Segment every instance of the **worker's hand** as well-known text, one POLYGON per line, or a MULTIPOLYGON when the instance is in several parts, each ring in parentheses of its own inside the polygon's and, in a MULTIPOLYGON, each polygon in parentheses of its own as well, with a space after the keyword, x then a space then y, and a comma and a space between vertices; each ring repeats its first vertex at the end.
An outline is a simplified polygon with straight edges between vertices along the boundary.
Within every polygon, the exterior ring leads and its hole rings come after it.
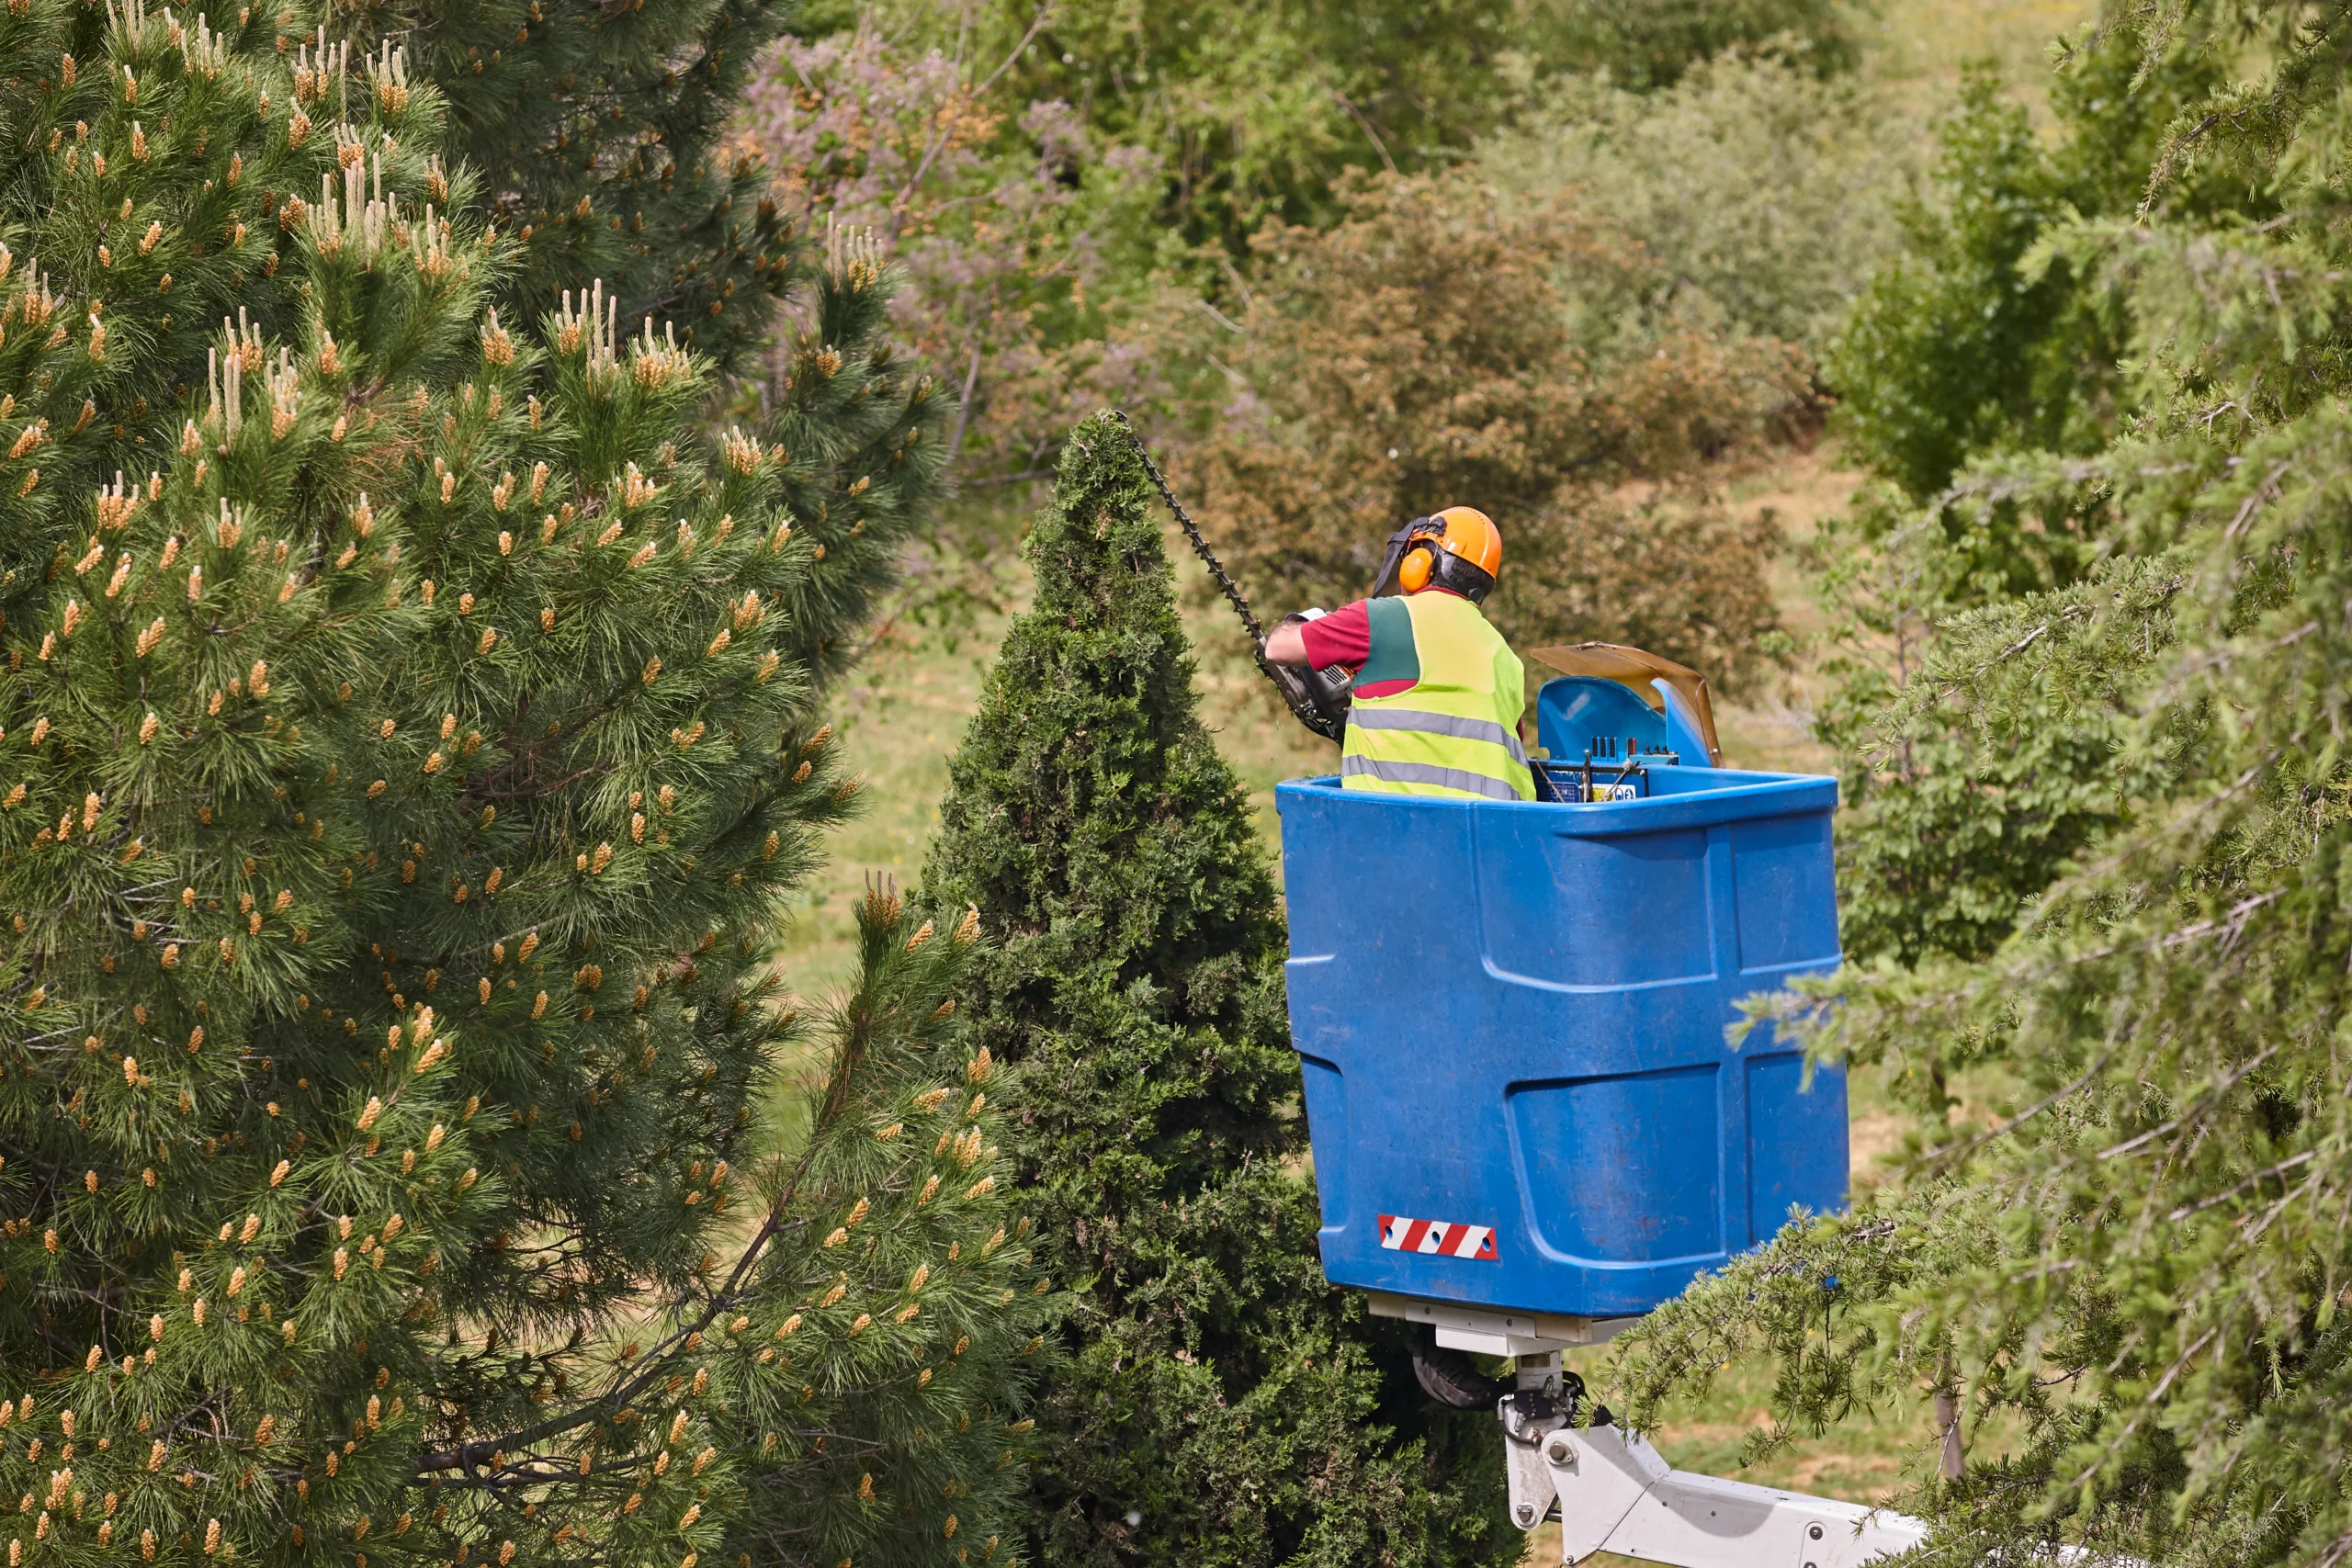
POLYGON ((1293 617, 1276 626, 1264 644, 1264 656, 1269 662, 1286 665, 1305 666, 1310 663, 1305 646, 1303 632, 1305 621, 1293 617))
POLYGON ((1266 641, 1262 651, 1268 662, 1306 667, 1312 663, 1304 643, 1303 630, 1306 625, 1325 616, 1329 612, 1317 607, 1294 613, 1284 617, 1266 641))

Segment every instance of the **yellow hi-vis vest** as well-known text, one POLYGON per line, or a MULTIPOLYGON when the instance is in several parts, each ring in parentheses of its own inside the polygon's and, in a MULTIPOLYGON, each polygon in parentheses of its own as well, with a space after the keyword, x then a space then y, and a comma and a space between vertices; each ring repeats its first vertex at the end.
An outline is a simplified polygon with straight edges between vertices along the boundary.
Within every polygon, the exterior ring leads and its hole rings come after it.
POLYGON ((1524 706, 1522 663, 1472 603, 1448 592, 1426 591, 1402 598, 1372 601, 1374 648, 1356 682, 1374 683, 1396 673, 1382 655, 1382 623, 1402 612, 1408 616, 1419 678, 1410 688, 1393 696, 1353 698, 1345 730, 1341 768, 1342 787, 1419 795, 1532 801, 1535 793, 1517 726, 1524 706))

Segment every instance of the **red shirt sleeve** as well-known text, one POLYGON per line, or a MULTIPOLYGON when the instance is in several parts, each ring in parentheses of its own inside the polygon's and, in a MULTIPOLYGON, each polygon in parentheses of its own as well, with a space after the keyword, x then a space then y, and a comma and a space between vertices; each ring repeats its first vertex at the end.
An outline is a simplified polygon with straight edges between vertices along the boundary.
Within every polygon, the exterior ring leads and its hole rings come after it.
POLYGON ((1301 628, 1304 646, 1310 661, 1317 669, 1337 664, 1351 671, 1360 670, 1369 657, 1371 626, 1366 604, 1360 600, 1306 624, 1301 628))

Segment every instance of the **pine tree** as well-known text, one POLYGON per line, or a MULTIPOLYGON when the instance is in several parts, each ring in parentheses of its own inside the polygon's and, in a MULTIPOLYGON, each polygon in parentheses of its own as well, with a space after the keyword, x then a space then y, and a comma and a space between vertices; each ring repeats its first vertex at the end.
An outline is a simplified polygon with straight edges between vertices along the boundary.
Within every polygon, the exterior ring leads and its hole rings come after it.
POLYGON ((770 172, 725 141, 729 120, 766 49, 797 9, 789 0, 639 0, 619 6, 591 0, 399 0, 364 12, 356 47, 363 53, 388 40, 404 47, 412 72, 440 87, 449 107, 444 153, 481 174, 491 215, 520 243, 527 262, 500 279, 500 299, 514 318, 531 321, 558 306, 561 290, 602 279, 629 321, 647 314, 677 321, 681 338, 721 370, 735 371, 767 338, 770 303, 797 290, 805 269, 802 248, 766 190, 770 172))
MULTIPOLYGON (((392 42, 337 39, 331 75, 326 35, 244 7, 232 35, 200 15, 181 30, 279 57, 281 80, 241 96, 191 73, 192 85, 141 91, 112 70, 110 10, 42 3, 0 20, 0 48, 12 73, 0 108, 26 134, 0 150, 0 226, 51 282, 123 320, 126 292, 155 295, 92 356, 50 345, 41 389, 43 491, 0 542, 0 570, 44 566, 70 526, 53 500, 152 464, 166 405, 203 386, 208 346, 225 313, 277 342, 302 330, 301 276, 280 273, 276 247, 344 171, 345 143, 323 129, 354 107, 411 151, 428 145, 421 190, 446 215, 451 200, 451 118, 472 130, 461 147, 481 182, 467 188, 506 243, 486 285, 508 323, 534 323, 596 287, 616 323, 677 322, 684 347, 731 366, 776 333, 778 301, 789 307, 777 380, 742 406, 762 446, 785 449, 779 495, 827 567, 791 590, 786 652, 829 677, 854 656, 852 634, 892 580, 900 543, 943 491, 953 400, 891 343, 884 288, 838 286, 852 272, 871 279, 879 262, 869 243, 839 231, 820 242, 787 231, 758 193, 768 175, 752 164, 715 159, 735 71, 787 17, 782 4, 713 10, 655 0, 651 15, 527 1, 506 24, 537 40, 493 49, 513 60, 478 73, 476 45, 444 39, 444 28, 488 26, 498 7, 455 6, 447 17, 379 15, 386 39, 435 38, 432 72, 392 42), (570 222, 555 254, 503 192, 564 180, 564 209, 630 206, 624 230, 570 222), (715 78, 679 79, 665 66, 640 80, 651 40, 682 41, 701 27, 715 78), (114 118, 138 130, 117 146, 85 145, 114 118), (153 111, 157 90, 172 91, 182 131, 153 111), (752 289, 730 314, 713 314, 709 294, 733 299, 739 282, 752 289), (649 175, 650 147, 667 147, 679 166, 649 175), (507 69, 530 71, 530 92, 513 93, 507 69), (137 211, 116 206, 136 170, 137 211), (594 166, 572 168, 575 144, 594 166)), ((22 333, 2 355, 43 352, 22 333)))
POLYGON ((792 0, 639 0, 619 6, 604 0, 401 0, 355 16, 356 53, 398 45, 410 73, 438 87, 447 113, 442 156, 476 173, 486 214, 510 243, 492 297, 509 321, 537 322, 573 294, 601 287, 618 322, 673 322, 679 341, 724 376, 723 397, 767 446, 781 445, 795 459, 782 475, 782 497, 829 567, 790 607, 791 653, 833 676, 854 653, 849 636, 893 578, 901 544, 943 491, 953 404, 888 331, 883 290, 827 288, 823 279, 862 263, 847 232, 804 233, 781 212, 768 186, 776 175, 729 136, 733 118, 762 58, 799 8, 792 0))
POLYGON ((1240 1563, 1508 1561, 1521 1540, 1505 1527, 1490 1418, 1437 1413, 1415 1391, 1403 1340, 1366 1322, 1361 1303, 1325 1283, 1316 1250, 1317 1198, 1292 1165, 1306 1146, 1280 985, 1285 945, 1276 890, 1238 784, 1194 713, 1193 662, 1178 618, 1152 491, 1125 427, 1101 414, 1077 426, 1025 548, 1037 578, 1034 607, 1012 624, 952 773, 925 886, 948 902, 972 901, 991 938, 968 987, 979 1039, 1015 1068, 1023 1111, 1009 1147, 1039 1207, 1041 1256, 1074 1285, 1063 1366, 1045 1396, 1035 1540, 1041 1562, 1240 1563))
MULTIPOLYGON (((269 21, 28 0, 0 16, 0 130, 10 249, 0 252, 0 1474, 11 1563, 678 1562, 1002 1561, 1022 1361, 1040 1311, 999 1168, 991 1060, 967 1053, 953 1007, 978 921, 946 937, 886 896, 868 906, 860 985, 817 1047, 830 1065, 795 1160, 776 1165, 753 1112, 790 1056, 812 1048, 765 964, 776 906, 856 792, 813 712, 813 638, 839 633, 827 532, 786 505, 806 451, 696 428, 712 372, 651 321, 623 333, 600 289, 529 323, 492 308, 516 247, 474 220, 480 192, 440 146, 445 101, 397 52, 285 46, 269 21)), ((887 283, 870 251, 844 244, 828 261, 812 309, 845 329, 874 321, 887 283)))

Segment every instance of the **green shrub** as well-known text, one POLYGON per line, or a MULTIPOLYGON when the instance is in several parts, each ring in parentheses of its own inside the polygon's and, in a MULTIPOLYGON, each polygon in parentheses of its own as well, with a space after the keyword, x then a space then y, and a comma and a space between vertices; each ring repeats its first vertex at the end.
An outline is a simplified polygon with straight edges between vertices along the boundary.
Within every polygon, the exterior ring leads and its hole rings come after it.
MULTIPOLYGON (((2051 84, 2059 137, 2047 142, 1985 67, 1965 74, 1959 107, 1942 129, 1931 197, 1904 213, 1905 245, 1870 283, 1824 369, 1840 400, 1839 424, 1854 455, 1918 501, 1936 495, 1973 456, 2001 449, 2087 455, 2117 431, 2124 389, 2119 371, 2126 328, 2114 296, 2087 283, 2064 254, 2036 247, 2068 220, 2130 215, 2145 197, 2166 128, 2222 80, 2220 60, 2203 50, 2172 50, 2146 62, 2129 30, 2108 28, 2068 54, 2051 84)), ((2190 220, 2249 206, 2265 214, 2270 204, 2240 153, 2187 164, 2156 193, 2165 212, 2190 220)))
POLYGON ((1668 89, 1639 94, 1604 78, 1574 75, 1549 86, 1535 109, 1481 144, 1473 165, 1480 177, 1512 197, 1542 204, 1567 190, 1572 210, 1617 226, 1645 247, 1672 290, 1691 297, 1733 333, 1781 338, 1816 355, 1827 344, 1864 282, 1900 236, 1894 210, 1915 156, 1904 124, 1849 79, 1824 79, 1780 58, 1736 56, 1699 65, 1668 89))
POLYGON ((1579 73, 1603 71, 1637 91, 1671 86, 1696 66, 1742 46, 1822 76, 1850 69, 1859 60, 1859 44, 1848 6, 1838 0, 1547 0, 1532 8, 1529 30, 1534 53, 1548 65, 1579 73))

